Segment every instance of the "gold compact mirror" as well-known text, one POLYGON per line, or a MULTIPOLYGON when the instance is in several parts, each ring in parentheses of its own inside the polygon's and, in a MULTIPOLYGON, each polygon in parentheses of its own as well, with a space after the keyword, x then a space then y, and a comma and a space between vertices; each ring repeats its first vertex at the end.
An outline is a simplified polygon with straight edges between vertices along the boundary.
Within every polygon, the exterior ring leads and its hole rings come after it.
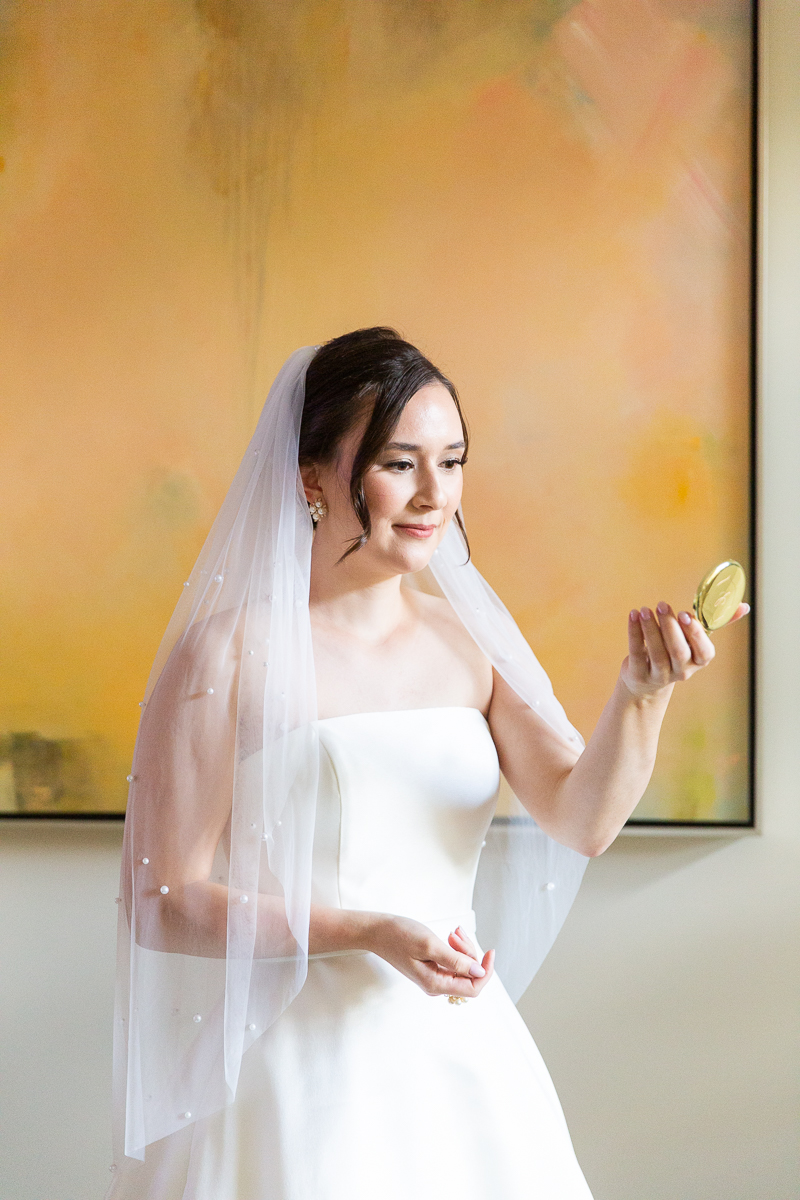
POLYGON ((741 564, 735 561, 727 561, 718 565, 705 576, 699 585, 693 603, 694 614, 705 630, 710 632, 720 629, 731 620, 743 598, 746 585, 746 574, 741 564))

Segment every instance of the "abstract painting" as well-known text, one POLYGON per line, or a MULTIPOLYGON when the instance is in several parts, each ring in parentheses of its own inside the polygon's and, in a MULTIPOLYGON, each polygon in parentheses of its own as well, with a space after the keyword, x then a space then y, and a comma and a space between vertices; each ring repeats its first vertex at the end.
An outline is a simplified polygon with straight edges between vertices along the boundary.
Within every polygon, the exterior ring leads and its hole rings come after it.
MULTIPOLYGON (((698 581, 716 562, 733 557, 751 567, 753 114, 753 12, 744 0, 142 0, 5 0, 0 27, 0 337, 2 341, 0 811, 13 816, 120 815, 141 699, 158 640, 249 437, 271 377, 290 350, 360 326, 388 323, 420 346, 458 385, 473 435, 464 507, 475 562, 510 606, 575 724, 589 737, 625 656, 627 610, 663 599, 688 608, 698 581)), ((656 773, 634 819, 679 824, 747 824, 750 820, 751 659, 748 622, 716 634, 717 661, 677 693, 667 716, 656 773)))

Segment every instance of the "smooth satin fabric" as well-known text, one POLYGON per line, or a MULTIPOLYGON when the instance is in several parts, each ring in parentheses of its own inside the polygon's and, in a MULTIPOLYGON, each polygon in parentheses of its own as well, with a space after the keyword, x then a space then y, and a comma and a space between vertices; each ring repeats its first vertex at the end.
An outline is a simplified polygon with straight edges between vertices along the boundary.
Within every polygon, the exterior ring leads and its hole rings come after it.
MULTIPOLYGON (((591 1200, 550 1078, 526 1027, 496 976, 477 999, 458 1006, 429 996, 375 954, 349 953, 311 957, 307 982, 284 1014, 244 1055, 236 1100, 227 1108, 148 1147, 144 1165, 129 1163, 115 1174, 108 1200, 410 1200, 437 1200, 455 1193, 462 1200, 591 1200)), ((318 904, 412 916, 444 938, 459 923, 473 934, 472 893, 480 850, 494 810, 499 779, 497 755, 484 717, 474 708, 447 708, 343 716, 318 722, 322 755, 314 847, 313 898, 318 904)))

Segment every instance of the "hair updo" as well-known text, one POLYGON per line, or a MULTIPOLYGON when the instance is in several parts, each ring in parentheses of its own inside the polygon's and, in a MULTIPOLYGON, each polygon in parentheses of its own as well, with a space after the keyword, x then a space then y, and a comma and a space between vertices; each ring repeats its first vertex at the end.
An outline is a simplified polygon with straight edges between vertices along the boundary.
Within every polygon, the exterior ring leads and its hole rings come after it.
MULTIPOLYGON (((364 477, 392 436, 408 402, 420 389, 431 383, 443 384, 453 398, 462 426, 466 457, 468 433, 455 386, 415 347, 402 339, 396 331, 385 326, 352 331, 322 345, 308 366, 299 441, 299 465, 328 464, 335 458, 340 442, 368 412, 369 418, 354 459, 350 479, 350 497, 363 531, 346 552, 345 557, 364 546, 371 534, 371 520, 364 490, 364 477)), ((461 517, 457 512, 455 519, 464 533, 461 517)))

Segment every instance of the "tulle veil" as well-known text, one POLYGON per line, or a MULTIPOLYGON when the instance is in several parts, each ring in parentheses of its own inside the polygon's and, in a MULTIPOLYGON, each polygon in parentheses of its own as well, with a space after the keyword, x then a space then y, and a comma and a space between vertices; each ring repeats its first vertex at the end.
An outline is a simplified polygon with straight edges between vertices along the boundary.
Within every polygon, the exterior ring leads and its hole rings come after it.
MULTIPOLYGON (((317 348, 304 347, 290 356, 274 381, 249 446, 167 628, 147 683, 131 775, 121 874, 114 1043, 115 1155, 141 1159, 148 1144, 224 1107, 235 1097, 242 1055, 296 997, 306 975, 318 753, 315 684, 308 601, 313 527, 298 474, 298 444, 306 370, 317 348)), ((522 994, 551 946, 577 893, 587 859, 544 834, 522 810, 494 820, 479 865, 475 896, 479 940, 497 948, 497 972, 515 1001, 522 994)), ((426 573, 508 684, 565 740, 582 745, 541 667, 510 614, 470 561, 460 529, 452 523, 426 573)))

